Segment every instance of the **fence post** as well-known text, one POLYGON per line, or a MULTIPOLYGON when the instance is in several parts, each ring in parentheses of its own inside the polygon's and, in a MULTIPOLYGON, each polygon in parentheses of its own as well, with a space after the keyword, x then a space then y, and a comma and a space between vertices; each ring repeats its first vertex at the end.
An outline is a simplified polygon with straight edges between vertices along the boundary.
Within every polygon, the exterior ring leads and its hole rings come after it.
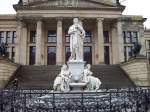
POLYGON ((55 93, 53 91, 53 112, 55 112, 55 93))
POLYGON ((83 93, 81 93, 82 97, 82 102, 81 100, 82 105, 81 103, 82 107, 82 112, 84 112, 84 108, 83 101, 84 100, 83 97, 83 93))
POLYGON ((14 106, 15 100, 16 91, 18 88, 18 79, 14 79, 13 84, 12 91, 12 95, 11 108, 11 112, 15 112, 14 108, 15 110, 14 106))
POLYGON ((111 112, 112 112, 112 104, 111 99, 112 101, 112 96, 111 95, 112 95, 110 91, 110 111, 111 112))
POLYGON ((145 112, 149 111, 148 110, 148 98, 147 94, 148 96, 147 89, 144 90, 144 94, 145 106, 145 112))
POLYGON ((3 90, 1 90, 0 93, 0 108, 1 112, 3 112, 3 90))

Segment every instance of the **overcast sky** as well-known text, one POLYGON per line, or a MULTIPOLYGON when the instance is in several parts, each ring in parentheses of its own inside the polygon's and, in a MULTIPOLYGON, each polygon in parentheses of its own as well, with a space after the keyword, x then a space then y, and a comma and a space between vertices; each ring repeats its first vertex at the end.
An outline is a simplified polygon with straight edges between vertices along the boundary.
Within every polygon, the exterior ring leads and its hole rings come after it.
MULTIPOLYGON (((142 16, 149 19, 145 22, 145 26, 148 28, 150 28, 150 0, 119 0, 124 2, 121 3, 126 6, 126 8, 124 12, 123 13, 123 14, 130 15, 144 15, 142 16)), ((15 4, 19 1, 17 0, 0 0, 0 14, 14 14, 15 12, 12 6, 12 4, 15 4)))

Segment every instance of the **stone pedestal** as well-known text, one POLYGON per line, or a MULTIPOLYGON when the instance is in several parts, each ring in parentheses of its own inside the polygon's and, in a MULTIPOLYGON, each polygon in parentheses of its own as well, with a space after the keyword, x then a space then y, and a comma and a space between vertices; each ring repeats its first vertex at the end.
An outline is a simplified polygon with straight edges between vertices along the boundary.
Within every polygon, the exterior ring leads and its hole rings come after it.
POLYGON ((81 79, 83 75, 84 68, 85 62, 83 61, 79 62, 75 61, 69 61, 68 63, 69 71, 70 71, 72 75, 71 82, 75 82, 76 83, 81 82, 82 79, 81 79))
POLYGON ((71 91, 83 91, 87 84, 88 83, 80 82, 78 83, 71 83, 69 84, 71 91))

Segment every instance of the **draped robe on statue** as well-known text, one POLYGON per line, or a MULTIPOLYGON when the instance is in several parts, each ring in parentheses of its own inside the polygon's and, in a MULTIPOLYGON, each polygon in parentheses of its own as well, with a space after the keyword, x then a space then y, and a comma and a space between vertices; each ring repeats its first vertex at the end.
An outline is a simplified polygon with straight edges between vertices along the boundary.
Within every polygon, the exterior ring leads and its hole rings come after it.
POLYGON ((73 24, 69 29, 68 33, 70 36, 70 47, 71 55, 69 60, 83 61, 83 43, 85 35, 85 32, 81 24, 77 23, 79 24, 73 24))

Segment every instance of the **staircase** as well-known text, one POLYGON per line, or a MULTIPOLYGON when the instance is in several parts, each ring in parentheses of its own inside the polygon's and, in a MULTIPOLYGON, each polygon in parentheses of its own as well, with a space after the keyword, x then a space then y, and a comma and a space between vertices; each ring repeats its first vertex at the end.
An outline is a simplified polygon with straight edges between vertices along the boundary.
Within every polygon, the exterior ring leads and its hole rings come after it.
MULTIPOLYGON (((55 77, 59 74, 61 66, 56 66, 56 65, 54 66, 21 66, 13 77, 12 77, 7 86, 7 88, 11 88, 12 87, 12 83, 15 78, 19 79, 18 80, 18 88, 21 89, 51 89, 53 88, 53 84, 55 77)), ((92 71, 94 75, 100 79, 102 83, 101 88, 114 88, 129 87, 134 86, 133 82, 131 81, 125 72, 121 69, 119 65, 93 65, 92 67, 92 71)))
POLYGON ((101 81, 102 83, 101 88, 122 88, 131 87, 135 86, 131 79, 128 76, 119 65, 94 65, 96 66, 92 66, 92 69, 94 76, 98 77, 101 81))

